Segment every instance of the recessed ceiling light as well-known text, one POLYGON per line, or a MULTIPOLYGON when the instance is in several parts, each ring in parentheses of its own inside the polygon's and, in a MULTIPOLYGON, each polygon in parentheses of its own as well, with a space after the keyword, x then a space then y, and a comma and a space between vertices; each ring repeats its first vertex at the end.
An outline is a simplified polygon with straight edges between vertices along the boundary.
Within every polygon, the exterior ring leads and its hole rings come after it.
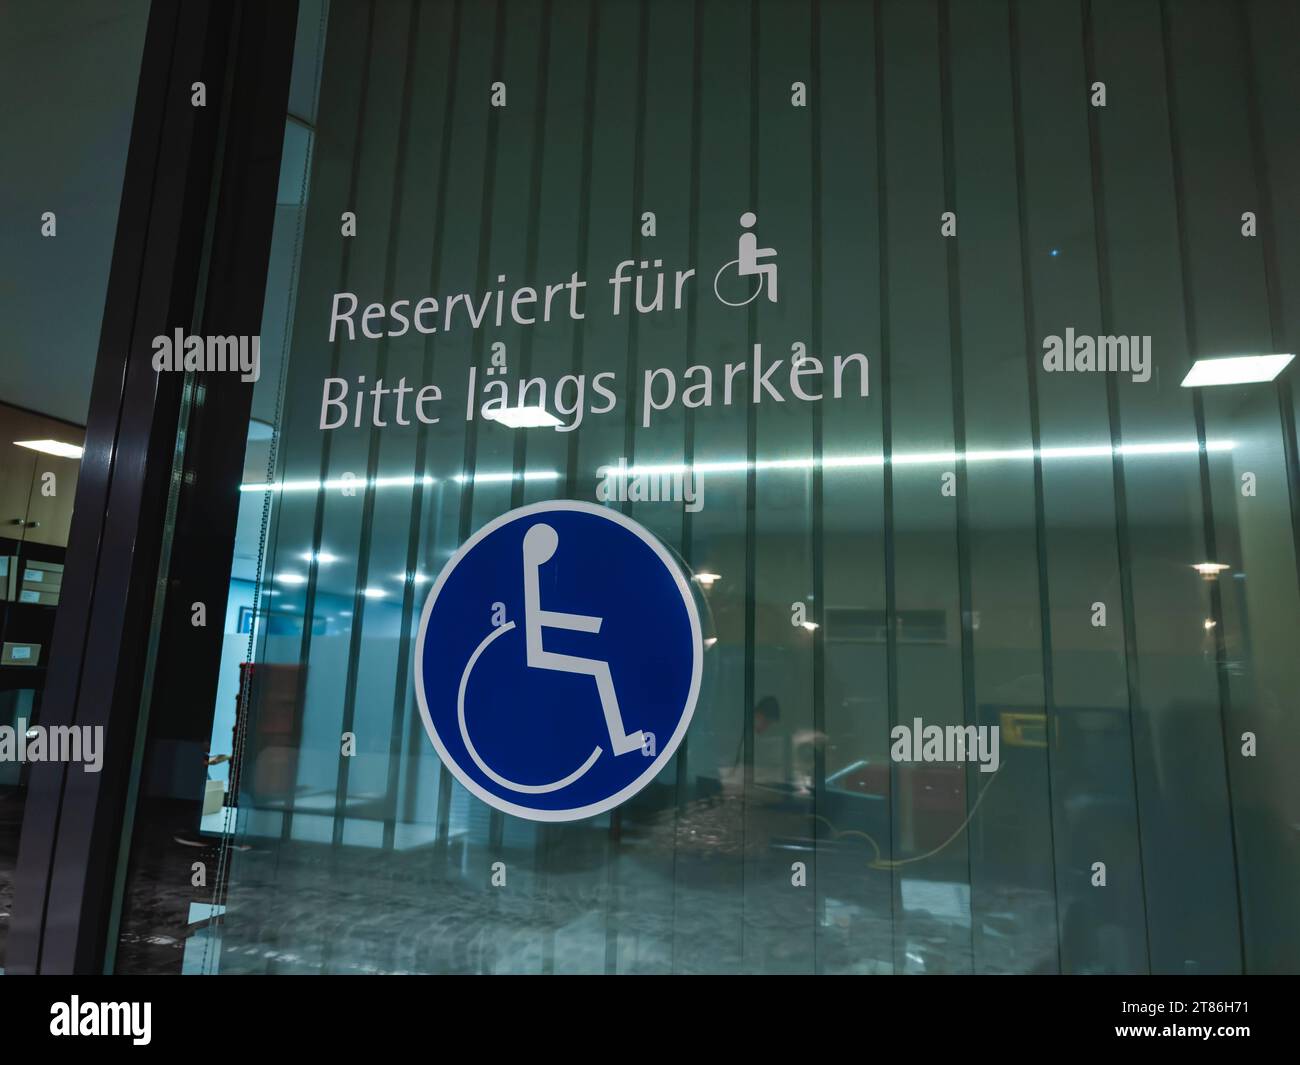
POLYGON ((40 439, 25 441, 14 441, 15 445, 36 451, 53 455, 59 457, 80 459, 84 451, 84 447, 51 439, 40 439))
POLYGON ((1295 354, 1273 354, 1238 356, 1209 359, 1198 359, 1181 382, 1182 387, 1202 387, 1272 381, 1293 359, 1295 354))
POLYGON ((561 420, 541 407, 522 407, 500 408, 484 411, 483 416, 486 420, 496 421, 510 428, 549 427, 562 425, 561 420))

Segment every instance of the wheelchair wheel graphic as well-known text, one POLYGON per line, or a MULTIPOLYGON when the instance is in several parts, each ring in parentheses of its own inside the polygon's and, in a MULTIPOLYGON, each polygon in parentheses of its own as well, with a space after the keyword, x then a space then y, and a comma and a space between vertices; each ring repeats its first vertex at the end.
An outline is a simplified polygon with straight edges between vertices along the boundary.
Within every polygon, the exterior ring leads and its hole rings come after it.
MULTIPOLYGON (((753 302, 763 290, 766 282, 762 274, 753 274, 754 286, 753 292, 746 298, 738 302, 734 302, 725 298, 720 291, 718 286, 724 272, 733 267, 738 267, 740 261, 738 257, 724 264, 715 275, 714 284, 714 292, 719 301, 730 307, 743 307, 753 302)), ((737 272, 737 277, 743 276, 737 272)))
POLYGON ((512 620, 494 629, 478 646, 466 664, 459 683, 457 705, 458 722, 460 734, 467 751, 480 770, 493 781, 513 791, 526 794, 543 794, 557 791, 570 785, 583 776, 595 763, 602 753, 602 749, 598 744, 582 765, 566 776, 546 784, 528 785, 515 782, 492 769, 478 752, 471 739, 466 719, 465 700, 472 673, 478 664, 480 658, 493 642, 517 628, 512 620))

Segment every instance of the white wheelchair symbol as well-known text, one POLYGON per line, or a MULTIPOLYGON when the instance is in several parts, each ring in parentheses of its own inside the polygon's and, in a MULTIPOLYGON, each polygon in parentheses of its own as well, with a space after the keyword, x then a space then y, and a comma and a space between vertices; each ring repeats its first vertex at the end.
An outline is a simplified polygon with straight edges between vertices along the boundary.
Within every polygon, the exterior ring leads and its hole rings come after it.
POLYGON ((738 240, 738 257, 724 264, 715 275, 713 284, 715 295, 720 302, 732 307, 743 307, 754 301, 766 289, 769 302, 777 302, 778 284, 778 268, 775 261, 760 264, 760 260, 767 259, 775 260, 777 253, 773 248, 758 248, 756 235, 750 231, 758 220, 753 212, 747 212, 740 217, 740 225, 745 229, 738 240), (718 288, 723 273, 734 266, 739 277, 756 277, 756 284, 750 294, 743 300, 736 302, 726 299, 718 288))
MULTIPOLYGON (((590 676, 595 680, 596 689, 613 753, 617 756, 642 751, 645 737, 641 730, 628 734, 625 729, 608 662, 546 651, 543 646, 543 630, 547 628, 594 634, 600 633, 603 618, 546 610, 541 607, 539 569, 554 555, 559 543, 558 533, 550 525, 539 523, 529 529, 523 538, 522 561, 524 589, 524 624, 527 667, 534 669, 590 676)), ((542 794, 563 789, 582 777, 602 755, 599 743, 582 764, 566 776, 545 784, 528 785, 512 781, 492 769, 478 753, 470 737, 466 722, 465 697, 471 675, 485 651, 498 638, 515 629, 515 622, 509 621, 494 629, 478 646, 467 662, 459 682, 457 708, 459 729, 465 748, 480 770, 499 785, 521 793, 542 794)))

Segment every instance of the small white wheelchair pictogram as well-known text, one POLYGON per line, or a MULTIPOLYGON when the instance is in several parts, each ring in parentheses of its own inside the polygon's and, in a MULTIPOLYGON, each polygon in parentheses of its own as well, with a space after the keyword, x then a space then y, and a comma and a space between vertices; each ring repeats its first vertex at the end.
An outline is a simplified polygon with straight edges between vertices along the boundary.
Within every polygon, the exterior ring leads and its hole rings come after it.
POLYGON ((778 297, 778 268, 775 261, 760 263, 764 259, 776 260, 777 252, 771 248, 758 248, 757 239, 752 230, 758 220, 754 212, 747 212, 740 217, 740 224, 745 231, 739 237, 737 258, 727 262, 716 272, 713 284, 715 295, 721 303, 734 307, 747 306, 766 290, 768 301, 775 303, 778 297), (723 275, 734 266, 738 277, 754 277, 756 281, 748 295, 739 301, 728 300, 719 288, 723 275))

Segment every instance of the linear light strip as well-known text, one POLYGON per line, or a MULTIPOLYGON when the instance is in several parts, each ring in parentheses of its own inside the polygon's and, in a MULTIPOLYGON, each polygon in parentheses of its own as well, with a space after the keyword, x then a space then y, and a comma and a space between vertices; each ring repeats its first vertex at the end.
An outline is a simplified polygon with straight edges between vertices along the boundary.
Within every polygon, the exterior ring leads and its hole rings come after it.
MULTIPOLYGON (((1152 457, 1199 453, 1200 447, 1196 441, 1170 441, 1119 445, 1095 445, 1010 449, 894 453, 891 461, 894 466, 932 465, 950 465, 958 462, 977 463, 1032 460, 1036 455, 1045 461, 1080 459, 1112 459, 1117 454, 1123 457, 1152 457)), ((753 463, 744 460, 632 466, 621 471, 626 475, 667 475, 693 473, 727 474, 748 472, 751 467, 759 471, 810 470, 820 464, 815 457, 760 460, 753 463)), ((311 480, 241 484, 241 492, 290 492, 353 487, 413 487, 416 483, 433 484, 437 479, 427 475, 421 478, 409 476, 375 478, 371 480, 336 478, 322 482, 311 480)), ((487 472, 471 475, 458 474, 451 479, 458 483, 487 483, 560 479, 558 470, 523 472, 487 472)), ((884 454, 825 455, 820 461, 822 469, 865 469, 884 467, 884 454)), ((1232 451, 1238 445, 1233 440, 1212 440, 1206 442, 1205 451, 1213 453, 1232 451)), ((617 471, 617 465, 606 464, 600 470, 617 471)))
MULTIPOLYGON (((1107 445, 1060 447, 990 450, 895 453, 891 461, 894 466, 921 465, 949 465, 959 462, 974 463, 1008 461, 1031 461, 1036 454, 1044 460, 1059 460, 1100 458, 1111 459, 1117 454, 1127 457, 1141 457, 1199 453, 1199 444, 1194 441, 1121 445, 1117 448, 1107 445)), ((627 475, 669 475, 681 473, 743 473, 752 468, 760 471, 814 469, 819 460, 808 458, 758 460, 752 464, 746 461, 701 462, 690 465, 676 464, 633 466, 623 471, 627 475)), ((884 467, 884 454, 824 456, 820 463, 823 469, 855 469, 884 467)), ((1236 446, 1236 441, 1214 440, 1206 443, 1206 452, 1231 452, 1236 446)))
MULTIPOLYGON (((437 479, 429 475, 421 477, 408 475, 367 479, 333 478, 325 481, 313 480, 294 480, 282 482, 240 484, 240 492, 282 493, 287 492, 316 491, 327 489, 382 487, 412 487, 416 484, 430 485, 437 483, 437 479)), ((457 475, 452 479, 459 483, 471 480, 478 482, 507 481, 519 479, 520 475, 509 473, 486 473, 471 476, 457 475)), ((555 480, 561 476, 557 471, 531 471, 522 475, 524 480, 555 480)))

